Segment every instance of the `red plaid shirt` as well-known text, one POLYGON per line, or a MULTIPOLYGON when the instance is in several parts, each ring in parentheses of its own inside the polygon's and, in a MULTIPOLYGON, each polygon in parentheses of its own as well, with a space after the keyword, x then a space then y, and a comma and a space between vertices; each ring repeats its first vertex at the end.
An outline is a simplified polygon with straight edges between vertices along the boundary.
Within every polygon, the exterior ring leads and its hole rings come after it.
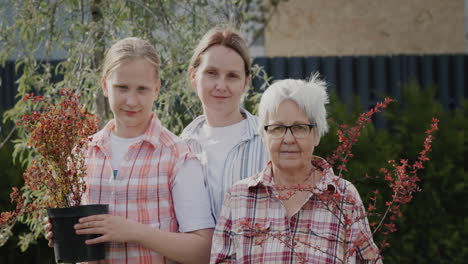
MULTIPOLYGON (((355 187, 349 182, 334 175, 331 169, 326 171, 299 211, 290 218, 286 215, 286 211, 274 188, 271 161, 265 169, 258 174, 241 181, 232 187, 225 198, 221 216, 218 220, 213 240, 210 263, 381 263, 379 256, 379 251, 373 241, 363 204, 355 187), (324 208, 322 201, 318 197, 328 190, 340 192, 340 206, 342 210, 330 210, 324 208), (341 212, 347 212, 352 215, 354 219, 360 219, 346 228, 342 223, 344 216, 341 212), (345 201, 354 201, 353 205, 345 201)), ((325 161, 317 157, 313 159, 312 163, 323 170, 325 161)))
MULTIPOLYGON (((110 121, 103 130, 94 135, 88 149, 87 158, 87 190, 85 196, 85 202, 89 204, 109 204, 109 213, 149 225, 155 228, 172 232, 178 232, 178 226, 171 193, 174 176, 185 161, 194 157, 187 145, 179 142, 178 138, 162 126, 154 113, 151 122, 141 141, 131 146, 119 169, 118 175, 114 180, 110 157, 110 134, 115 126, 115 120, 110 121)), ((105 258, 111 263, 170 263, 167 259, 156 252, 149 250, 135 243, 122 243, 110 242, 105 258)))

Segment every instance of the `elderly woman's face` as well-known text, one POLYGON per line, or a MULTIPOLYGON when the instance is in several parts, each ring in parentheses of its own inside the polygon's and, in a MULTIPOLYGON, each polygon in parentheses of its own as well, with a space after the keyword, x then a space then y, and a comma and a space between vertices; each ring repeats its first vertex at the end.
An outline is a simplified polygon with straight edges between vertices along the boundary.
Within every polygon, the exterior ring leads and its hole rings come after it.
MULTIPOLYGON (((264 141, 269 151, 272 162, 274 166, 280 169, 299 169, 304 166, 310 166, 311 159, 314 149, 318 144, 320 140, 316 129, 313 129, 303 137, 299 138, 295 137, 289 128, 283 136, 278 138, 273 136, 267 131, 265 131, 264 141)), ((282 125, 289 126, 299 124, 309 124, 311 123, 308 117, 293 100, 285 100, 278 106, 278 111, 270 116, 269 125, 282 125)))

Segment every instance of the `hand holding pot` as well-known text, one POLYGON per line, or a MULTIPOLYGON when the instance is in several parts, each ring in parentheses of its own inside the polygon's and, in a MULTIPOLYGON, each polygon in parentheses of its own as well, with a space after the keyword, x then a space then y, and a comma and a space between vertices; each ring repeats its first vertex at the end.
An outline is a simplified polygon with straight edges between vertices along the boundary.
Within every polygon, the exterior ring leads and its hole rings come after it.
POLYGON ((53 241, 53 237, 52 226, 51 222, 50 222, 48 217, 45 217, 43 222, 44 226, 44 230, 46 234, 45 237, 48 241, 48 246, 50 247, 54 247, 53 241))
MULTIPOLYGON (((53 237, 52 224, 49 219, 48 217, 45 217, 43 222, 46 235, 45 237, 48 241, 48 246, 50 247, 54 247, 53 241, 53 237)), ((96 261, 89 261, 88 264, 106 264, 110 263, 106 260, 100 260, 96 261)))
POLYGON ((94 244, 105 242, 136 242, 134 238, 135 236, 136 230, 140 224, 136 222, 118 216, 114 216, 106 214, 96 215, 85 217, 79 219, 79 223, 74 226, 77 234, 101 234, 102 236, 92 239, 86 240, 85 243, 89 245, 94 244))

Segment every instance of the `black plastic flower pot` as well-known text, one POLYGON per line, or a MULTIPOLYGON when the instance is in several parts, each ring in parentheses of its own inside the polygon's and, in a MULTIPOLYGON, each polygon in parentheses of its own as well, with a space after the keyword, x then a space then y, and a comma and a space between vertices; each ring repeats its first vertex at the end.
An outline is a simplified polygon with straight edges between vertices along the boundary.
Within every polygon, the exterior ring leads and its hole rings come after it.
POLYGON ((105 243, 101 243, 93 245, 86 245, 84 240, 92 239, 101 235, 77 235, 75 232, 74 225, 78 223, 78 219, 83 217, 100 214, 108 214, 108 204, 94 204, 92 205, 85 205, 68 208, 50 208, 46 210, 51 223, 54 236, 54 250, 56 262, 61 263, 65 262, 72 263, 99 260, 105 258, 105 243))

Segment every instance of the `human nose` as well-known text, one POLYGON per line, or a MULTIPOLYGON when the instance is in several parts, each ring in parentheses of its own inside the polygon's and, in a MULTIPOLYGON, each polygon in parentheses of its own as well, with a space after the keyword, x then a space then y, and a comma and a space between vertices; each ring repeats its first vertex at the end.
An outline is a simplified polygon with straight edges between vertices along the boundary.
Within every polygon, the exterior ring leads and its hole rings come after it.
POLYGON ((137 95, 135 93, 131 92, 127 94, 126 100, 126 104, 129 105, 136 105, 137 103, 137 95))
POLYGON ((221 78, 218 78, 215 85, 217 85, 214 87, 218 90, 222 90, 220 91, 226 90, 227 86, 226 82, 224 78, 220 77, 221 78))
POLYGON ((288 143, 295 142, 295 138, 293 134, 292 135, 292 131, 291 127, 287 127, 285 133, 283 137, 283 142, 288 143))

